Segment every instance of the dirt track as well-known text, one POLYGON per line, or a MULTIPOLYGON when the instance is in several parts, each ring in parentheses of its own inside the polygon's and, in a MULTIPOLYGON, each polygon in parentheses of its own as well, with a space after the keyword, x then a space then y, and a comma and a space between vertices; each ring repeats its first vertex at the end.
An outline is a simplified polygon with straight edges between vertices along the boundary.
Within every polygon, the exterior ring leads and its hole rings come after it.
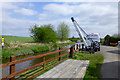
POLYGON ((120 80, 120 61, 119 63, 120 59, 119 60, 120 53, 117 47, 103 46, 101 46, 101 50, 100 53, 105 56, 103 57, 105 58, 101 69, 102 77, 103 78, 114 78, 118 79, 119 78, 120 80))

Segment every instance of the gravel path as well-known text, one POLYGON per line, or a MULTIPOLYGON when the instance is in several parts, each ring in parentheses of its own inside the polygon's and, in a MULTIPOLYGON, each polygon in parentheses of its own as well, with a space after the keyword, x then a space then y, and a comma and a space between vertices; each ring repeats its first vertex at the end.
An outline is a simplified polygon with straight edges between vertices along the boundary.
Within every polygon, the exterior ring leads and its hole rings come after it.
POLYGON ((120 58, 119 60, 120 53, 117 47, 103 46, 101 46, 101 51, 100 52, 103 56, 104 54, 104 60, 101 70, 102 75, 102 79, 107 78, 113 78, 118 79, 119 77, 119 80, 120 80, 120 58))

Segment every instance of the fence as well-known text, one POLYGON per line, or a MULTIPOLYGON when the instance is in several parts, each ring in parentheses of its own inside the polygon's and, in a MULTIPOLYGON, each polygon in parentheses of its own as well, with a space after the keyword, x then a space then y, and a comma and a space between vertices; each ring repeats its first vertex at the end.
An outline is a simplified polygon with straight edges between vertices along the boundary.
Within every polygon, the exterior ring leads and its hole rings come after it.
POLYGON ((10 79, 11 80, 15 80, 15 76, 16 76, 27 71, 35 68, 39 66, 43 65, 43 70, 38 72, 38 73, 35 74, 26 79, 27 80, 31 79, 43 72, 47 69, 49 69, 49 68, 54 66, 65 60, 70 57, 71 58, 73 58, 74 54, 73 54, 75 50, 81 50, 80 49, 80 44, 77 44, 75 45, 70 48, 62 49, 60 47, 59 50, 52 52, 40 55, 28 58, 19 60, 18 61, 14 60, 17 58, 15 56, 11 56, 10 58, 10 62, 5 64, 0 65, 4 68, 5 67, 11 66, 10 67, 10 75, 8 75, 2 78, 2 80, 6 80, 10 79), (38 58, 42 58, 41 57, 43 58, 43 62, 36 64, 35 65, 30 67, 17 72, 15 72, 15 65, 23 62, 38 58), (53 60, 57 59, 58 57, 58 62, 54 64, 49 67, 46 68, 45 64, 48 62, 52 61, 53 60), (48 54, 49 55, 59 52, 59 55, 56 57, 54 57, 48 60, 45 60, 45 58, 48 54), (70 52, 69 52, 62 54, 60 53, 63 51, 69 50, 70 49, 70 52), (66 56, 64 55, 68 55, 70 56, 64 59, 61 59, 62 56, 66 56), (76 46, 76 49, 75 48, 76 46))

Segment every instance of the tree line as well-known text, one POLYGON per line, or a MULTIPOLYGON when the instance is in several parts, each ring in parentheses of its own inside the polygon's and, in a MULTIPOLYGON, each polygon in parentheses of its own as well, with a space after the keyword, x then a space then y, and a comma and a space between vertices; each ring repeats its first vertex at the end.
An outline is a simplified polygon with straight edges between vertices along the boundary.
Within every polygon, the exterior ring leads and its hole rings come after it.
POLYGON ((31 38, 32 36, 35 41, 36 42, 46 43, 53 42, 55 43, 57 40, 63 41, 67 39, 69 36, 69 34, 70 30, 68 25, 63 22, 59 24, 57 28, 57 31, 54 30, 54 26, 50 24, 46 25, 41 25, 39 28, 39 25, 35 25, 33 26, 29 29, 31 34, 31 38))
POLYGON ((120 37, 118 36, 116 36, 112 35, 114 36, 106 35, 104 38, 104 44, 106 45, 110 45, 110 43, 118 43, 119 40, 120 42, 120 37))

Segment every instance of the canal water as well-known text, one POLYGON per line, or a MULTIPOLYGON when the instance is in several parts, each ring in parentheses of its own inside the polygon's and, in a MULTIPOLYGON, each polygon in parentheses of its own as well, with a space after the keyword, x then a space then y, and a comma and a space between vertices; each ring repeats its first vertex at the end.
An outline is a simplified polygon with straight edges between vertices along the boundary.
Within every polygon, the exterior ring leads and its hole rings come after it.
MULTIPOLYGON (((17 66, 15 68, 15 72, 17 72, 32 66, 41 62, 42 62, 43 58, 41 58, 43 57, 31 60, 14 65, 17 66)), ((43 54, 50 52, 53 52, 51 51, 47 51, 49 52, 38 53, 30 55, 23 56, 21 57, 17 57, 16 60, 18 60, 31 57, 43 54)), ((9 75, 10 72, 9 71, 10 67, 5 67, 4 69, 3 67, 2 74, 3 77, 9 75)), ((59 53, 54 53, 56 54, 49 55, 44 58, 47 60, 59 55, 59 53)), ((62 49, 69 48, 73 45, 68 45, 63 47, 62 48, 62 49)), ((9 60, 7 59, 2 61, 3 64, 9 62, 9 60)), ((67 51, 63 51, 62 54, 63 54, 70 51, 71 50, 65 50, 67 51)), ((58 47, 57 50, 59 49, 58 47)))

